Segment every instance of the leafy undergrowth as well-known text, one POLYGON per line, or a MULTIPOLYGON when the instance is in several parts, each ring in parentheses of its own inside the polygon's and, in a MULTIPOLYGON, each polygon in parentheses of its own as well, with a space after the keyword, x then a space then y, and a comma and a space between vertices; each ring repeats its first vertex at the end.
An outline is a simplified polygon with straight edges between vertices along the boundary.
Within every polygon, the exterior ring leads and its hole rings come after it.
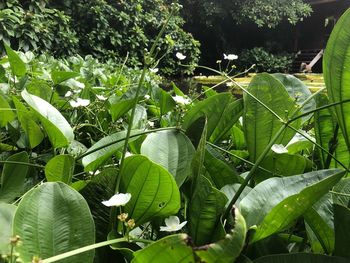
POLYGON ((349 161, 349 73, 343 65, 348 65, 350 36, 347 26, 350 15, 349 10, 338 23, 327 47, 324 68, 328 97, 320 92, 311 95, 309 89, 299 80, 290 75, 264 73, 256 75, 244 91, 243 98, 237 99, 229 92, 219 93, 207 88, 197 97, 187 97, 176 85, 169 93, 160 87, 159 78, 146 67, 141 71, 133 71, 123 67, 115 68, 101 64, 91 58, 73 57, 64 61, 42 56, 35 59, 31 53, 20 54, 7 47, 7 56, 1 60, 0 75, 1 178, 0 199, 0 252, 5 262, 115 262, 119 261, 138 262, 349 262, 350 183, 347 177, 349 161))

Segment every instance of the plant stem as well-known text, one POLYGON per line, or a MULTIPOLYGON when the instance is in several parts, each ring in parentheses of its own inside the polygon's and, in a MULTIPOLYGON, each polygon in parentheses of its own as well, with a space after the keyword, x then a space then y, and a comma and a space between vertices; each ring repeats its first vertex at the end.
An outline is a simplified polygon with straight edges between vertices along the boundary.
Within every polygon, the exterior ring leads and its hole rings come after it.
MULTIPOLYGON (((91 154, 104 148, 120 142, 126 140, 126 137, 121 139, 113 141, 90 151, 86 152, 83 154, 77 157, 76 156, 76 160, 79 160, 91 154)), ((179 128, 177 127, 167 127, 165 128, 161 128, 150 130, 149 130, 135 134, 129 136, 129 138, 133 138, 139 136, 144 135, 155 132, 167 130, 179 130, 179 128)))
POLYGON ((58 261, 75 255, 82 253, 98 248, 126 241, 126 239, 124 238, 119 238, 117 239, 109 240, 86 246, 81 248, 76 249, 65 253, 48 258, 41 261, 43 263, 49 263, 58 261))
POLYGON ((12 161, 0 161, 0 164, 11 164, 22 165, 29 166, 37 168, 43 169, 46 167, 44 166, 35 164, 22 162, 12 161))

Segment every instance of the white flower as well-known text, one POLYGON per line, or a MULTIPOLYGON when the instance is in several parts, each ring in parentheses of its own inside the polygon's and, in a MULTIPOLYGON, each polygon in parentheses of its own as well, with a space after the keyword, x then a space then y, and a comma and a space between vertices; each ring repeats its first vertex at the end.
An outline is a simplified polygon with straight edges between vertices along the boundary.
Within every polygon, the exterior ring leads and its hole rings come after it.
POLYGON ((118 207, 119 206, 123 206, 129 202, 131 198, 131 194, 130 193, 122 194, 124 193, 121 193, 113 195, 110 199, 106 201, 102 201, 102 204, 109 207, 114 206, 118 207))
POLYGON ((133 154, 127 151, 125 154, 125 158, 132 156, 133 154))
POLYGON ((68 91, 64 96, 65 97, 69 97, 73 95, 72 91, 68 91))
POLYGON ((149 121, 148 120, 148 125, 152 128, 153 128, 155 124, 153 123, 155 122, 149 121))
POLYGON ((182 96, 177 95, 172 97, 176 103, 186 105, 191 103, 191 100, 182 96))
POLYGON ((96 96, 99 100, 104 101, 108 99, 102 95, 96 95, 96 96))
POLYGON ((156 73, 160 70, 157 68, 152 68, 151 67, 150 72, 155 73, 156 73))
POLYGON ((272 151, 278 154, 287 153, 288 153, 288 149, 284 146, 281 144, 274 144, 271 148, 272 151))
POLYGON ((186 225, 187 221, 185 221, 180 224, 180 221, 178 217, 176 216, 170 216, 170 217, 165 219, 165 222, 166 226, 162 226, 160 227, 160 231, 164 231, 171 232, 178 231, 184 227, 186 225))
POLYGON ((144 97, 145 100, 149 100, 150 99, 150 95, 146 94, 144 97))
POLYGON ((186 56, 179 52, 178 53, 177 51, 176 56, 179 60, 183 60, 187 57, 186 56))
POLYGON ((84 99, 78 98, 77 101, 72 100, 68 102, 70 103, 70 104, 73 108, 80 107, 85 107, 89 105, 90 104, 90 100, 86 99, 84 99))
POLYGON ((224 59, 228 60, 232 61, 230 60, 234 60, 238 59, 238 56, 234 54, 227 54, 229 55, 223 54, 224 55, 224 59))
POLYGON ((231 87, 235 84, 231 81, 230 81, 226 83, 226 84, 227 87, 231 87))

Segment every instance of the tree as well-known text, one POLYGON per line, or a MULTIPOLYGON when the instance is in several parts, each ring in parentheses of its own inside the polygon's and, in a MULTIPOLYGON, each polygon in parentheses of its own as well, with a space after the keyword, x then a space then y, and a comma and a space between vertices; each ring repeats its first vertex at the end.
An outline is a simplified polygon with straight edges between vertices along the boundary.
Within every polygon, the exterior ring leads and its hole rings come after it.
POLYGON ((208 26, 215 26, 217 20, 222 20, 231 17, 233 21, 238 24, 247 21, 253 21, 257 26, 261 27, 266 26, 273 29, 275 27, 284 20, 288 20, 291 24, 295 24, 311 14, 312 10, 310 5, 301 0, 232 0, 218 0, 214 1, 210 0, 182 0, 180 1, 184 6, 184 14, 185 18, 189 23, 193 23, 197 21, 208 26))

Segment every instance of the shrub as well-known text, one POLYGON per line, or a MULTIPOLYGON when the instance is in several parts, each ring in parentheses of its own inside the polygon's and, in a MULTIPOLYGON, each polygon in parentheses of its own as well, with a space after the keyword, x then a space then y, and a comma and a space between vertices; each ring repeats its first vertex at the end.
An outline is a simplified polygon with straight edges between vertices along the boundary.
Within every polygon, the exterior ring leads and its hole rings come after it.
POLYGON ((240 53, 240 58, 238 63, 241 70, 247 69, 248 68, 255 64, 253 71, 258 72, 267 72, 271 73, 276 72, 287 72, 290 70, 293 60, 293 55, 287 53, 273 54, 261 47, 256 47, 249 50, 243 50, 241 54, 240 53))

